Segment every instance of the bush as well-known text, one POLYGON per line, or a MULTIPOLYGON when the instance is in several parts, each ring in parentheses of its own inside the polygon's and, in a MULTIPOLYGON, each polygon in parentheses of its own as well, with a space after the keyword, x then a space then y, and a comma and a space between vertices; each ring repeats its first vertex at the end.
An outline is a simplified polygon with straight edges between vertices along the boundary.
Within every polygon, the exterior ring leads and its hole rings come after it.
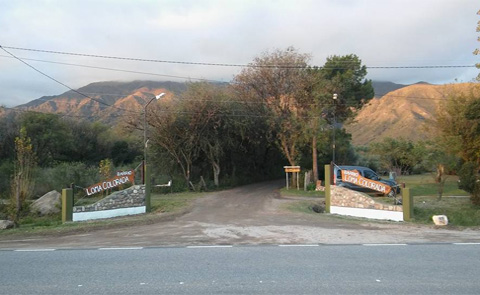
POLYGON ((459 182, 458 184, 459 188, 464 190, 471 194, 471 200, 474 205, 480 205, 480 183, 477 174, 477 165, 472 162, 465 162, 462 166, 458 173, 459 178, 459 182))
POLYGON ((97 166, 89 166, 83 163, 73 162, 75 163, 61 163, 54 167, 50 168, 42 168, 37 175, 35 191, 35 196, 39 197, 52 190, 56 190, 60 192, 64 188, 69 187, 71 183, 82 187, 86 187, 99 181, 98 170, 97 166))

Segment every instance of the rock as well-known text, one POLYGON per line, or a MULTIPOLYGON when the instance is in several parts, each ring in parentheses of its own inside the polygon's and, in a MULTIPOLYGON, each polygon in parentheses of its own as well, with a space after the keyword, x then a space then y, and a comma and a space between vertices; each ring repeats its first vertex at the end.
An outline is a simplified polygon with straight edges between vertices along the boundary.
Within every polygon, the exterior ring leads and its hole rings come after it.
POLYGON ((443 226, 448 225, 448 220, 447 216, 443 215, 433 215, 432 218, 435 225, 438 225, 443 226))
POLYGON ((12 228, 14 227, 14 223, 12 221, 6 220, 0 220, 0 230, 4 230, 7 229, 12 228))
POLYGON ((41 215, 55 214, 60 212, 61 210, 61 194, 54 190, 49 192, 40 198, 35 201, 31 204, 31 211, 37 213, 41 215))

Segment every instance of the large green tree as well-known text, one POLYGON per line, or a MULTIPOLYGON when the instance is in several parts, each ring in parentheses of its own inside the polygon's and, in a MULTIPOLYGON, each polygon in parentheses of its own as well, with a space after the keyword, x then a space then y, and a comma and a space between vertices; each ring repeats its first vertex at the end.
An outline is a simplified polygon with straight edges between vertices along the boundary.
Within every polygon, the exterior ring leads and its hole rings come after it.
MULTIPOLYGON (((303 104, 307 107, 309 102, 311 106, 306 108, 311 119, 306 130, 310 137, 311 141, 314 177, 318 179, 318 165, 316 161, 319 146, 325 148, 325 143, 331 140, 325 136, 330 136, 337 133, 333 129, 332 132, 325 132, 327 125, 337 129, 340 124, 346 120, 354 117, 356 111, 359 109, 374 96, 374 91, 370 80, 365 79, 367 72, 366 67, 356 55, 351 54, 343 56, 334 56, 328 57, 326 62, 322 68, 315 67, 307 69, 308 77, 308 82, 306 90, 309 100, 303 104)), ((338 145, 332 142, 336 145, 335 150, 342 151, 350 151, 352 150, 338 145)), ((339 163, 348 158, 348 154, 342 154, 342 158, 337 158, 339 163)))

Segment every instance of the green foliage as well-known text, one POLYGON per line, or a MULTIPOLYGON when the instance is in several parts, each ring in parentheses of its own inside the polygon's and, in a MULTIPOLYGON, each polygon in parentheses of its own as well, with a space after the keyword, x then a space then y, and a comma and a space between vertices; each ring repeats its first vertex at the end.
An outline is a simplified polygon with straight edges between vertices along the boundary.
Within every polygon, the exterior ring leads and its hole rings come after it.
POLYGON ((61 163, 53 167, 42 168, 38 171, 36 180, 35 195, 39 197, 52 190, 56 190, 60 193, 63 188, 70 187, 71 182, 80 187, 86 187, 95 183, 100 180, 97 166, 89 165, 78 162, 74 162, 72 163, 61 163))
POLYGON ((480 180, 478 176, 478 167, 476 163, 466 162, 462 166, 458 173, 459 179, 458 187, 470 193, 472 203, 476 205, 480 206, 480 180))
POLYGON ((380 167, 380 169, 387 171, 395 171, 398 175, 407 174, 411 174, 416 169, 422 171, 422 162, 427 153, 427 152, 424 142, 414 142, 410 140, 401 139, 386 138, 383 141, 370 144, 369 150, 373 154, 378 156, 380 167))
POLYGON ((465 162, 473 162, 480 166, 480 117, 476 112, 480 104, 480 89, 478 86, 465 93, 454 93, 448 96, 446 101, 440 106, 434 126, 440 135, 439 140, 447 153, 458 156, 465 162))

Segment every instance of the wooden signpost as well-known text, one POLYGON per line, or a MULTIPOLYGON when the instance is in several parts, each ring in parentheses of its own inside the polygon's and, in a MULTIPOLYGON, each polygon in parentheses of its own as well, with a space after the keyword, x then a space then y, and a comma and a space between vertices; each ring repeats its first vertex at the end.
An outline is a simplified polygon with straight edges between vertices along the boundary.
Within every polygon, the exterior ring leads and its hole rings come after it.
POLYGON ((296 173, 296 185, 298 190, 299 188, 299 173, 301 170, 300 166, 284 166, 285 171, 286 175, 286 185, 287 191, 289 188, 289 173, 296 173))

